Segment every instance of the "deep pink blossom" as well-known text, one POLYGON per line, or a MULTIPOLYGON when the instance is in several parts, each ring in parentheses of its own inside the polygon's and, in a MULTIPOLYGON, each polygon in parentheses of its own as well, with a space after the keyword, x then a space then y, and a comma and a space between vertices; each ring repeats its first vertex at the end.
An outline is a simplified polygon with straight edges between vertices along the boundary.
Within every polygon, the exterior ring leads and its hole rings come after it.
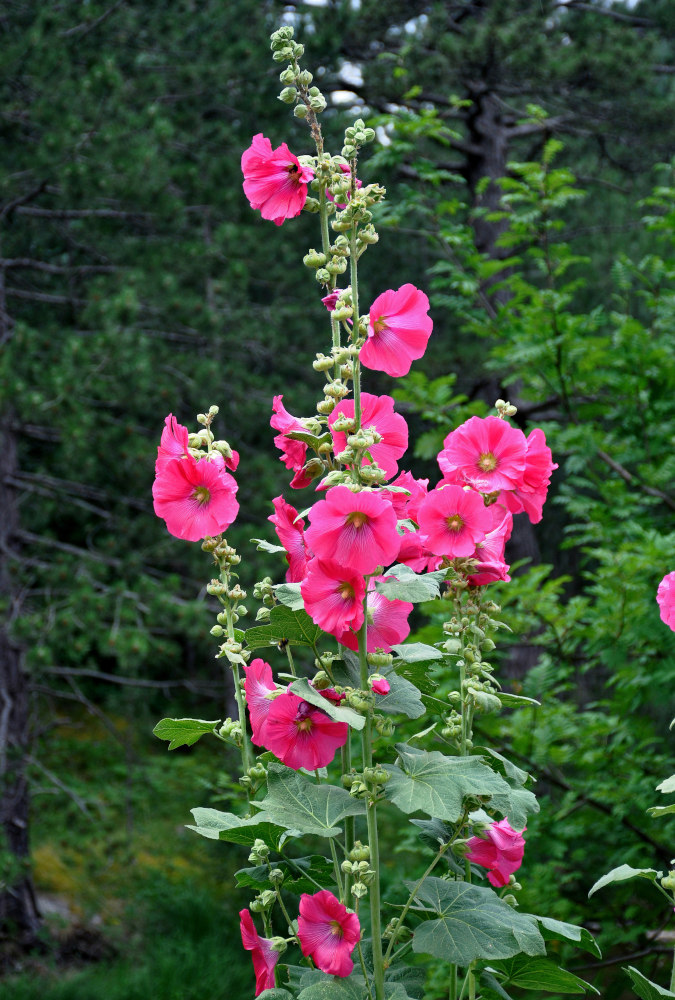
POLYGON ((365 582, 363 576, 348 569, 343 568, 330 560, 324 562, 314 557, 308 565, 308 572, 301 585, 301 593, 303 598, 305 609, 314 622, 325 631, 337 637, 347 628, 359 629, 363 621, 363 599, 365 595, 365 582))
POLYGON ((487 512, 480 494, 458 486, 450 485, 432 490, 423 501, 419 510, 419 517, 420 540, 426 548, 436 555, 443 555, 451 558, 472 556, 476 545, 484 540, 491 525, 491 517, 487 512))
POLYGON ((239 912, 240 920, 240 928, 243 946, 246 950, 251 951, 256 981, 256 997, 268 989, 273 989, 275 985, 274 968, 280 956, 279 952, 273 950, 271 940, 259 936, 250 913, 248 909, 244 909, 239 912))
MULTIPOLYGON (((368 583, 367 602, 367 652, 374 652, 379 649, 389 652, 392 646, 403 642, 410 632, 408 618, 413 608, 411 603, 396 599, 389 599, 375 590, 375 584, 390 578, 382 576, 371 578, 368 583)), ((338 641, 343 645, 353 650, 358 650, 358 637, 355 630, 345 629, 342 634, 337 635, 338 641)), ((358 625, 351 628, 357 629, 358 625)))
POLYGON ((380 494, 390 500, 397 514, 399 520, 409 519, 416 523, 420 504, 428 492, 429 479, 415 479, 411 472, 404 471, 389 485, 403 488, 406 492, 401 492, 383 488, 380 494))
POLYGON ((428 314, 429 304, 427 296, 413 285, 408 283, 395 290, 387 290, 376 298, 370 309, 367 339, 360 352, 360 362, 369 369, 385 372, 391 376, 398 377, 408 374, 413 360, 421 358, 425 351, 434 325, 428 314))
POLYGON ((332 761, 337 749, 345 744, 348 737, 348 727, 346 723, 334 721, 323 711, 290 692, 283 692, 272 701, 266 719, 264 731, 264 746, 276 755, 283 764, 292 769, 314 770, 326 766, 332 761))
POLYGON ((305 576, 308 558, 304 537, 304 519, 298 518, 298 511, 280 496, 273 499, 275 514, 267 518, 274 526, 280 542, 286 551, 286 556, 289 566, 286 576, 286 582, 300 582, 305 576))
POLYGON ((341 293, 340 289, 336 288, 321 299, 322 302, 330 312, 334 311, 336 307, 338 299, 341 293))
POLYGON ((307 185, 313 178, 313 171, 301 166, 296 156, 292 154, 285 143, 273 150, 270 140, 260 133, 253 137, 251 145, 241 156, 241 168, 244 175, 244 191, 252 208, 260 210, 263 218, 273 221, 278 226, 288 219, 299 215, 305 204, 307 196, 307 185))
POLYGON ((172 413, 165 418, 165 426, 162 433, 155 466, 156 473, 163 469, 170 460, 189 456, 188 441, 189 437, 187 428, 180 424, 172 413))
POLYGON ((424 546, 419 531, 412 531, 403 526, 403 534, 400 538, 400 547, 396 562, 403 563, 411 568, 416 573, 430 572, 439 568, 442 561, 442 556, 436 555, 424 546))
POLYGON ((467 843, 469 850, 466 855, 467 859, 489 869, 488 879, 493 886, 500 887, 507 885, 510 877, 522 864, 525 842, 522 836, 526 828, 519 832, 511 827, 507 819, 490 824, 485 835, 487 839, 476 837, 470 838, 467 843))
MULTIPOLYGON (((361 427, 366 431, 373 427, 382 438, 381 442, 373 445, 369 450, 373 459, 384 471, 388 479, 396 475, 398 468, 397 460, 405 453, 408 445, 408 429, 405 419, 394 411, 394 399, 388 395, 378 396, 365 392, 361 393, 361 427)), ((328 421, 336 455, 347 447, 347 434, 332 429, 336 419, 341 415, 351 419, 354 415, 355 408, 353 399, 345 399, 338 404, 331 414, 328 421)), ((370 460, 366 457, 363 464, 370 465, 370 460)))
POLYGON ((222 464, 210 461, 205 457, 199 460, 188 456, 168 460, 158 469, 153 486, 154 512, 165 521, 169 532, 176 537, 190 541, 195 541, 224 532, 236 518, 239 508, 235 495, 238 487, 233 477, 222 469, 222 464))
POLYGON ((354 964, 350 956, 361 935, 360 923, 356 914, 349 912, 329 890, 322 890, 312 895, 302 894, 299 906, 298 935, 303 955, 311 957, 317 968, 329 975, 344 977, 349 976, 353 970, 354 964))
POLYGON ((467 483, 483 493, 517 489, 522 483, 526 463, 527 443, 523 432, 497 417, 491 416, 484 418, 474 416, 448 435, 444 442, 444 449, 438 454, 438 461, 446 481, 460 484, 467 483))
POLYGON ((504 559, 504 555, 506 543, 510 537, 513 525, 513 518, 510 512, 497 503, 486 509, 486 513, 491 514, 493 527, 488 530, 485 539, 477 544, 473 557, 477 562, 476 570, 468 578, 469 583, 474 586, 480 586, 497 581, 509 581, 510 577, 508 573, 509 568, 504 559))
POLYGON ((265 746, 265 732, 268 716, 272 702, 271 696, 279 690, 273 679, 273 674, 270 665, 261 659, 257 658, 244 666, 245 680, 244 689, 250 718, 252 733, 252 741, 258 746, 265 746))
POLYGON ((504 491, 499 498, 513 514, 525 511, 533 524, 541 521, 543 505, 546 499, 551 474, 559 466, 552 461, 551 449, 546 445, 545 436, 542 430, 536 427, 526 439, 527 448, 524 471, 521 482, 513 491, 504 491))
MULTIPOLYGON (((351 176, 351 169, 349 164, 339 164, 339 168, 343 174, 351 176)), ((335 201, 334 196, 328 188, 325 194, 330 201, 335 201)), ((362 184, 361 180, 357 178, 355 183, 357 190, 361 188, 362 184)), ((336 207, 341 210, 346 207, 346 203, 336 203, 336 207)), ((351 199, 351 194, 348 192, 347 199, 351 199)))
POLYGON ((306 539, 316 556, 325 561, 333 561, 342 567, 362 575, 370 574, 379 566, 390 566, 398 552, 400 542, 396 527, 396 515, 391 503, 375 493, 364 491, 355 493, 345 486, 336 486, 328 491, 324 500, 315 504, 309 515, 311 526, 306 532, 306 539))
POLYGON ((210 454, 210 460, 222 465, 232 471, 236 471, 238 467, 240 458, 239 453, 230 447, 229 452, 223 455, 220 451, 213 450, 210 454))
POLYGON ((376 695, 385 696, 390 692, 390 682, 384 677, 380 677, 370 683, 371 689, 376 695))
POLYGON ((304 467, 306 460, 307 445, 301 441, 295 440, 286 436, 289 432, 306 432, 306 429, 299 419, 288 413, 283 404, 283 395, 278 395, 273 398, 273 407, 274 413, 270 420, 270 425, 281 433, 274 438, 274 444, 282 452, 280 459, 289 470, 293 470, 295 474, 290 484, 293 488, 299 489, 308 486, 312 481, 312 477, 305 472, 304 467))
POLYGON ((675 571, 666 574, 658 586, 656 599, 659 606, 661 619, 671 630, 675 631, 675 571))

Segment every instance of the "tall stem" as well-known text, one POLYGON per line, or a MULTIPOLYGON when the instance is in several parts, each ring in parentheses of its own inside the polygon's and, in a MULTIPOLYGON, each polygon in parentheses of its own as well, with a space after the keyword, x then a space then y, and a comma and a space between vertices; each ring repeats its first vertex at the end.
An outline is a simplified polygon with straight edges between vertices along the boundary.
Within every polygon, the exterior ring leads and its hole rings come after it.
MULTIPOLYGON (((253 766, 254 756, 248 735, 246 724, 246 711, 244 695, 240 679, 238 664, 230 662, 232 672, 234 688, 242 737, 242 743, 241 752, 244 771, 248 771, 253 766)), ((227 636, 229 641, 234 642, 234 623, 232 617, 232 602, 228 596, 225 606, 227 625, 227 636)), ((225 566, 221 566, 221 581, 229 588, 229 569, 225 566)))
POLYGON ((384 959, 385 967, 388 967, 388 962, 395 943, 397 933, 399 929, 403 924, 408 911, 419 889, 425 880, 434 868, 449 846, 444 844, 418 881, 411 892, 409 897, 398 919, 393 931, 384 959))
MULTIPOLYGON (((345 854, 347 857, 354 848, 355 838, 355 829, 354 816, 347 816, 344 821, 345 849, 345 854)), ((341 750, 341 756, 342 776, 351 772, 351 745, 350 743, 351 733, 350 729, 347 740, 341 750)), ((352 880, 350 874, 345 874, 345 904, 349 906, 352 880)))
MULTIPOLYGON (((353 326, 352 337, 355 343, 359 336, 359 300, 357 247, 356 243, 357 233, 357 224, 353 223, 350 235, 350 276, 353 313, 353 326)), ((357 431, 361 428, 361 400, 360 377, 360 361, 355 357, 353 366, 354 417, 357 431)), ((351 170, 355 170, 354 164, 351 170)))

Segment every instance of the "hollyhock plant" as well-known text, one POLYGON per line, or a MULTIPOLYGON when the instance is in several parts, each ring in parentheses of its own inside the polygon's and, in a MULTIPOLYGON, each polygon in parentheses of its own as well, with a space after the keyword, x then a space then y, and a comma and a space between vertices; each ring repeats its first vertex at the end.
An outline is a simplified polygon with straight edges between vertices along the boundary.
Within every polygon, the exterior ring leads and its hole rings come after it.
POLYGON ((675 631, 675 570, 666 575, 661 581, 658 587, 656 600, 659 606, 661 619, 671 630, 675 631))
MULTIPOLYGON (((369 450, 374 462, 378 464, 389 480, 398 473, 397 459, 404 454, 408 446, 408 429, 405 419, 394 411, 394 399, 388 395, 378 396, 363 391, 361 395, 361 427, 366 431, 373 427, 382 438, 380 442, 373 445, 369 450)), ((337 455, 347 447, 347 434, 334 430, 335 421, 342 415, 350 419, 354 417, 355 404, 353 399, 345 399, 338 404, 331 414, 328 421, 337 455)), ((366 456, 363 461, 364 465, 372 464, 366 456)))
POLYGON ((523 432, 497 417, 491 416, 484 418, 473 416, 444 439, 444 449, 438 454, 438 461, 446 482, 462 484, 468 483, 481 492, 488 493, 504 490, 513 490, 522 485, 526 462, 527 443, 523 432))
POLYGON ((293 770, 305 769, 312 771, 330 764, 337 749, 344 745, 348 739, 349 728, 346 723, 333 721, 325 712, 290 692, 283 692, 272 701, 267 715, 264 732, 264 746, 278 757, 281 762, 293 770))
POLYGON ((165 521, 169 532, 176 537, 189 541, 196 541, 225 532, 236 518, 239 508, 235 495, 238 487, 234 478, 215 462, 210 461, 205 457, 197 460, 191 455, 169 460, 158 469, 153 486, 154 512, 165 521))
POLYGON ((319 559, 335 562, 342 567, 362 575, 370 574, 379 566, 390 566, 399 551, 400 537, 396 530, 396 514, 391 504, 376 493, 363 491, 355 494, 347 486, 336 486, 328 491, 324 500, 315 504, 309 515, 311 523, 306 532, 306 538, 312 550, 319 559))
MULTIPOLYGON (((393 646, 403 642, 410 632, 408 618, 413 608, 411 603, 400 600, 388 598, 376 590, 375 584, 391 578, 384 576, 370 578, 368 583, 366 616, 367 624, 367 652, 374 652, 379 649, 389 652, 393 646)), ((358 650, 358 637, 355 630, 345 629, 337 638, 341 644, 353 650, 358 650)), ((357 629, 358 625, 351 628, 357 629)))
POLYGON ((307 574, 301 585, 301 594, 303 598, 305 609, 314 622, 325 631, 337 637, 346 629, 350 627, 359 630, 363 621, 363 600, 365 593, 365 582, 363 576, 343 568, 329 560, 324 562, 314 557, 309 564, 307 574))
POLYGON ((289 470, 293 470, 295 474, 290 484, 292 488, 301 489, 311 484, 313 478, 305 472, 304 467, 306 461, 307 445, 303 442, 285 436, 290 432, 306 432, 306 429, 299 419, 288 413, 283 404, 283 395, 278 395, 273 398, 273 407, 274 413, 270 420, 270 425, 281 433, 274 438, 274 444, 282 452, 280 459, 289 470))
POLYGON ((256 980, 256 997, 266 990, 274 988, 275 984, 274 968, 280 956, 279 952, 274 950, 270 940, 259 936, 250 913, 248 909, 243 909, 239 912, 240 920, 240 930, 244 949, 250 951, 253 963, 256 980))
POLYGON ((286 582, 299 582, 303 580, 307 569, 308 555, 304 537, 304 520, 298 517, 298 511, 280 496, 273 499, 275 514, 267 518, 274 526, 280 542, 286 551, 286 556, 289 566, 286 575, 286 582))
POLYGON ((265 729, 269 712, 272 702, 271 695, 275 695, 279 690, 273 679, 273 674, 270 665, 261 659, 257 658, 250 663, 244 665, 245 681, 244 687, 251 725, 252 733, 252 740, 257 746, 265 745, 265 729))
POLYGON ((360 361, 366 368, 384 372, 394 377, 400 377, 409 373, 412 362, 423 356, 434 324, 428 314, 429 304, 427 296, 413 285, 408 283, 395 290, 388 290, 377 297, 370 308, 367 338, 360 352, 360 361))
POLYGON ((273 150, 270 140, 260 133, 254 136, 250 147, 241 156, 241 167, 244 177, 244 191, 252 208, 260 210, 263 218, 272 221, 278 226, 286 220, 298 216, 306 203, 307 186, 313 178, 313 171, 302 166, 285 142, 273 150))
POLYGON ((465 557, 473 555, 476 545, 484 540, 492 525, 492 520, 479 493, 452 485, 433 489, 422 502, 419 511, 419 520, 420 538, 424 546, 437 555, 443 555, 452 558, 465 557))
POLYGON ((360 923, 356 914, 352 913, 329 891, 324 889, 312 895, 304 893, 300 898, 298 924, 298 938, 304 955, 311 958, 318 969, 329 975, 343 977, 349 976, 353 970, 354 964, 350 956, 361 935, 360 923))
POLYGON ((494 887, 502 887, 508 884, 510 875, 520 868, 523 858, 525 842, 522 836, 526 829, 515 831, 510 825, 507 819, 492 823, 485 833, 486 840, 479 836, 468 839, 466 859, 489 869, 488 879, 494 887))

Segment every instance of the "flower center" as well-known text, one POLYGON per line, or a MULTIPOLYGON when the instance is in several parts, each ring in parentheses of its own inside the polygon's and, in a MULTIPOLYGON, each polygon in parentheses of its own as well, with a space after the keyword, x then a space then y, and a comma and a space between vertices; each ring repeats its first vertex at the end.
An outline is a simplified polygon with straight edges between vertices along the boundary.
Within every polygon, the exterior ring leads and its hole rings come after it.
POLYGON ((491 452, 481 453, 477 465, 484 472, 490 472, 496 469, 498 462, 496 456, 491 452))
POLYGON ((343 932, 341 924, 336 920, 331 920, 330 925, 331 933, 335 936, 341 938, 343 937, 343 932))
POLYGON ((464 525, 464 521, 459 514, 454 514, 446 518, 446 525, 449 531, 456 533, 462 529, 464 525))
POLYGON ((299 732, 311 732, 313 725, 312 719, 309 717, 304 717, 306 718, 296 719, 296 727, 299 732))
POLYGON ((354 589, 348 582, 344 581, 340 583, 338 588, 338 592, 341 598, 346 601, 353 600, 355 595, 354 589))
POLYGON ((380 316, 373 325, 373 332, 377 335, 382 333, 387 327, 386 320, 384 316, 380 316))
POLYGON ((201 507, 209 503, 211 499, 211 494, 208 488, 204 486, 197 486, 193 493, 192 498, 196 500, 201 507))
POLYGON ((358 529, 362 528, 366 524, 368 523, 368 516, 365 512, 357 510, 349 513, 346 519, 346 524, 350 525, 358 529))

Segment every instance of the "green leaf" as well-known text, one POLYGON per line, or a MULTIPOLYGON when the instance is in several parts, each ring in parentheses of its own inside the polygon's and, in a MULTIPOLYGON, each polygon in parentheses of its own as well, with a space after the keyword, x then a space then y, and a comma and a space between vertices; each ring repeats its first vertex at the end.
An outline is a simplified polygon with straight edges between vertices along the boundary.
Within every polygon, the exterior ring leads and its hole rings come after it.
POLYGON ((261 804, 266 819, 281 826, 307 834, 331 837, 339 835, 342 830, 335 825, 347 816, 365 814, 365 802, 353 798, 345 789, 327 784, 317 785, 298 773, 277 764, 270 764, 268 771, 268 794, 261 804))
POLYGON ((667 806, 663 806, 649 807, 646 811, 651 817, 656 818, 665 815, 675 813, 675 803, 667 806))
MULTIPOLYGON (((283 889, 299 894, 304 893, 314 894, 317 890, 316 882, 324 889, 334 885, 333 862, 317 854, 309 857, 294 859, 280 859, 275 861, 272 866, 281 870, 284 874, 283 889)), ((270 866, 266 864, 242 869, 235 873, 238 887, 248 887, 260 890, 270 888, 269 877, 270 866)))
POLYGON ((293 1000, 293 994, 282 988, 273 988, 264 991, 260 994, 258 996, 257 1000, 293 1000))
POLYGON ((404 988, 404 992, 412 1000, 419 1000, 424 996, 425 990, 426 973, 425 969, 413 968, 406 966, 397 965, 387 970, 385 974, 385 995, 390 996, 386 991, 397 984, 399 984, 404 988))
POLYGON ((429 675, 429 669, 436 663, 443 660, 443 653, 434 647, 421 643, 407 643, 398 645, 392 647, 392 652, 396 654, 394 662, 394 667, 398 675, 408 680, 418 688, 422 693, 432 695, 438 686, 437 682, 429 675))
POLYGON ((377 591, 391 600, 401 600, 413 603, 419 603, 434 599, 440 595, 440 585, 447 575, 447 570, 438 570, 431 573, 417 574, 404 564, 398 564, 387 571, 387 579, 375 584, 377 591))
POLYGON ((314 647, 322 635, 322 631, 311 619, 303 609, 293 610, 284 605, 279 605, 271 609, 269 624, 264 626, 255 626, 245 632, 246 641, 250 649, 276 645, 283 641, 295 645, 314 647))
POLYGON ((539 804, 533 793, 522 787, 528 779, 532 780, 529 774, 512 763, 497 752, 486 747, 476 748, 480 754, 488 754, 497 764, 498 769, 504 776, 510 787, 508 793, 495 793, 489 806, 499 811, 507 818, 514 829, 522 830, 526 824, 528 814, 539 812, 539 804))
POLYGON ((625 972, 628 974, 631 980, 636 994, 643 1000, 659 1000, 660 997, 675 997, 675 993, 661 987, 645 978, 638 970, 633 967, 623 967, 625 972))
POLYGON ((434 646, 419 642, 412 642, 392 646, 392 650, 397 656, 401 660, 406 663, 429 662, 443 659, 443 652, 434 646))
POLYGON ((407 814, 420 810, 435 818, 456 822, 463 813, 463 799, 470 795, 508 795, 510 791, 508 784, 478 757, 448 757, 437 751, 426 752, 404 744, 397 744, 400 765, 385 765, 392 776, 385 787, 386 797, 407 814))
POLYGON ((656 790, 661 792, 665 794, 668 793, 675 792, 675 775, 671 775, 671 776, 663 781, 658 785, 657 784, 656 790))
POLYGON ((590 932, 586 928, 547 917, 533 916, 533 919, 539 923, 543 936, 547 940, 557 940, 561 938, 575 942, 586 951, 600 958, 601 954, 600 948, 590 932))
POLYGON ((522 989, 570 994, 582 994, 589 991, 599 994, 597 989, 577 976, 560 968, 553 962, 547 958, 518 955, 510 959, 493 962, 494 967, 504 973, 505 977, 504 985, 518 987, 522 989))
POLYGON ((210 808, 197 807, 191 810, 196 825, 188 825, 187 828, 208 839, 221 840, 251 847, 256 839, 262 839, 271 849, 278 850, 288 834, 286 824, 275 825, 263 813, 246 820, 234 815, 210 808))
POLYGON ((256 544, 257 551, 264 551, 275 554, 278 553, 287 553, 284 547, 279 545, 273 544, 263 539, 251 538, 250 541, 256 544))
POLYGON ((281 604, 295 611, 304 609, 304 603, 301 595, 299 583, 284 583, 277 585, 273 588, 277 599, 281 604))
POLYGON ((499 691, 498 696, 503 705, 508 706, 518 706, 529 705, 538 707, 542 704, 535 699, 507 692, 499 691))
POLYGON ((482 987, 481 994, 487 1000, 513 1000, 503 988, 501 984, 493 974, 486 970, 479 970, 479 979, 482 987))
MULTIPOLYGON (((425 921, 414 931, 413 950, 417 953, 425 953, 466 967, 474 959, 498 959, 509 958, 522 951, 529 955, 545 955, 544 942, 535 924, 528 916, 520 914, 501 900, 493 890, 476 886, 460 881, 447 881, 429 876, 417 892, 416 899, 428 906, 438 918, 425 921)), ((411 890, 416 883, 405 882, 411 890)))
POLYGON ((653 882, 658 878, 662 877, 663 873, 654 869, 637 869, 625 864, 614 869, 599 879, 593 886, 587 895, 590 896, 599 889, 611 883, 627 880, 637 877, 645 878, 653 882))
POLYGON ((316 689, 311 686, 306 678, 301 678, 293 681, 290 687, 291 691, 311 704, 319 708, 336 721, 343 722, 358 730, 364 729, 365 717, 347 707, 343 707, 322 696, 316 689))
POLYGON ((380 711, 388 714, 403 714, 412 719, 420 718, 426 712, 421 699, 421 694, 418 688, 406 678, 398 676, 393 666, 382 668, 379 672, 390 682, 390 692, 386 695, 376 697, 375 706, 376 711, 380 711))
POLYGON ((362 976, 351 976, 347 979, 339 979, 325 975, 325 978, 306 987, 298 995, 298 1000, 366 1000, 367 996, 366 986, 362 976))
POLYGON ((172 750, 183 745, 190 746, 194 744, 204 735, 208 733, 213 733, 215 727, 219 724, 220 720, 209 721, 197 719, 174 719, 166 718, 159 721, 152 731, 160 739, 170 741, 168 749, 172 750))

